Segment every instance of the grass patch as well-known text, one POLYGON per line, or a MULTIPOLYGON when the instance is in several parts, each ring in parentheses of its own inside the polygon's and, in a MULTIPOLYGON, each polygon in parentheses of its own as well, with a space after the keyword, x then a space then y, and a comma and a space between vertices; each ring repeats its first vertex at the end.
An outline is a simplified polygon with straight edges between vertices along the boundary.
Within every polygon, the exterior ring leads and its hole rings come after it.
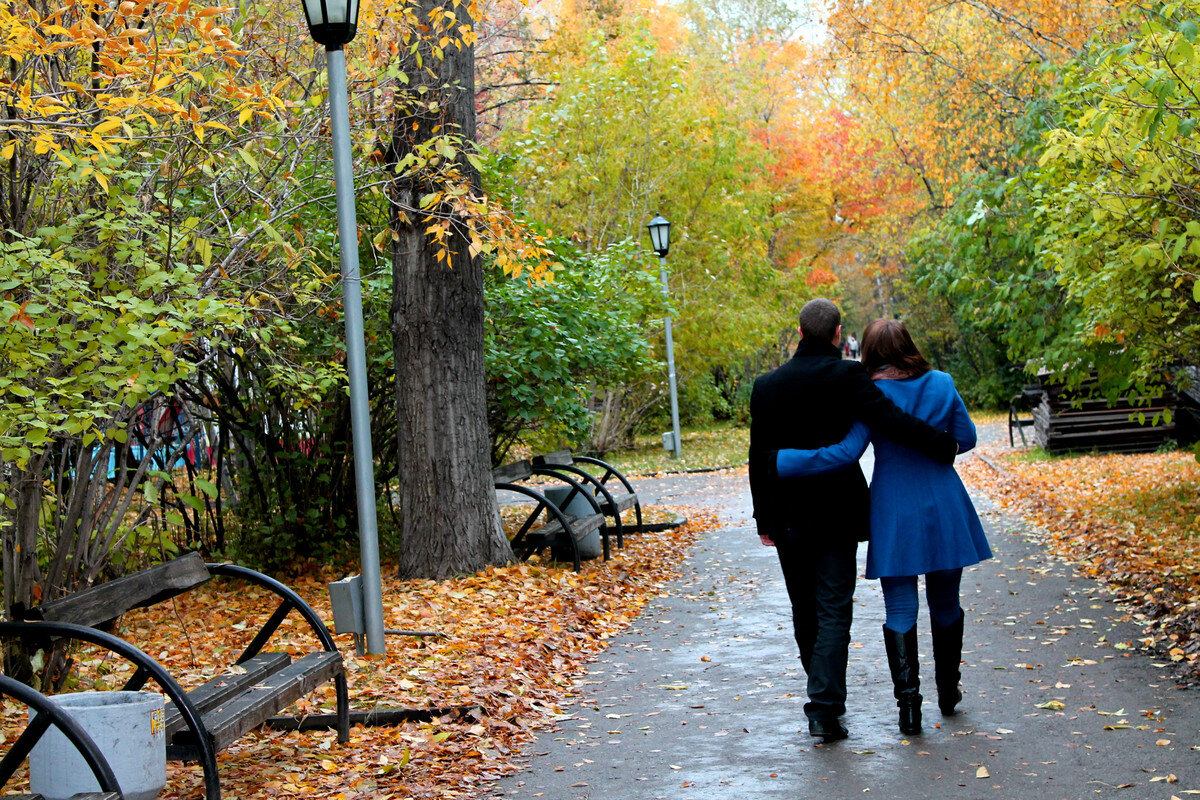
POLYGON ((1006 454, 1006 458, 1012 461, 1016 461, 1026 463, 1038 463, 1052 461, 1063 458, 1066 456, 1053 454, 1038 445, 1033 447, 1006 454))
POLYGON ((681 457, 676 459, 662 447, 661 436, 643 436, 635 438, 635 448, 609 452, 603 458, 628 475, 644 475, 660 473, 718 469, 744 466, 748 460, 749 428, 726 425, 717 427, 682 431, 681 457))

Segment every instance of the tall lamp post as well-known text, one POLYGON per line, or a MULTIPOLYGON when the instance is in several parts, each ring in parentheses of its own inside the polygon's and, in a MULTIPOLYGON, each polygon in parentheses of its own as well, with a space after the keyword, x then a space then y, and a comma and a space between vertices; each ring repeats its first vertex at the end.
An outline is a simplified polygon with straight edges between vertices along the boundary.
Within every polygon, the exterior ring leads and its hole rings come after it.
MULTIPOLYGON (((671 317, 669 313, 665 318, 665 338, 668 368, 669 387, 672 423, 672 451, 674 459, 681 457, 681 438, 679 420, 675 364, 674 359, 671 317)), ((664 297, 669 299, 669 287, 666 260, 670 243, 670 223, 661 214, 657 214, 647 225, 653 250, 658 254, 660 262, 660 273, 664 297)))
POLYGON ((374 474, 367 386, 361 283, 358 259, 358 243, 350 142, 345 55, 342 47, 356 36, 359 0, 302 0, 311 36, 326 49, 332 136, 334 173, 342 278, 348 377, 350 386, 351 418, 361 558, 363 625, 368 653, 381 654, 386 652, 374 485, 374 474))

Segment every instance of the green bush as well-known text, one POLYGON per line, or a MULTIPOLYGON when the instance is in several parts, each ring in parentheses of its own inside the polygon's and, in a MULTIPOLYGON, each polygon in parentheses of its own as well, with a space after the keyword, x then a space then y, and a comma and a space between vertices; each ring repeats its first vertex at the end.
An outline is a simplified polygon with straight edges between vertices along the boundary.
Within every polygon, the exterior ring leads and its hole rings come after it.
POLYGON ((485 347, 488 411, 493 463, 500 464, 517 439, 524 439, 549 449, 586 442, 591 420, 588 406, 595 393, 632 381, 653 368, 646 320, 662 314, 662 298, 654 269, 645 263, 644 249, 627 242, 615 244, 598 255, 584 255, 568 241, 557 240, 552 245, 561 265, 551 282, 536 284, 523 278, 508 278, 491 269, 487 275, 487 325, 485 347))

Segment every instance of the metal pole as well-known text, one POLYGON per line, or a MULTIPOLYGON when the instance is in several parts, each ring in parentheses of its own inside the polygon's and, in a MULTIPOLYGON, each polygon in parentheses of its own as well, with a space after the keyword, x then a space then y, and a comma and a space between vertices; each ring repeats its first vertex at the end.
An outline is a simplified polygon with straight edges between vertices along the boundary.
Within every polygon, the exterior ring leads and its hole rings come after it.
MULTIPOLYGON (((665 335, 668 369, 669 386, 673 435, 673 457, 678 459, 681 455, 681 440, 677 394, 675 364, 674 359, 671 316, 668 314, 665 319, 665 335)), ((669 285, 665 255, 660 255, 660 272, 664 297, 669 299, 669 285)))
POLYGON ((383 614, 369 409, 367 394, 366 366, 361 285, 358 258, 358 243, 349 128, 346 69, 344 50, 327 50, 334 172, 343 291, 345 329, 352 423, 355 477, 358 513, 365 632, 368 652, 379 655, 386 652, 383 614))

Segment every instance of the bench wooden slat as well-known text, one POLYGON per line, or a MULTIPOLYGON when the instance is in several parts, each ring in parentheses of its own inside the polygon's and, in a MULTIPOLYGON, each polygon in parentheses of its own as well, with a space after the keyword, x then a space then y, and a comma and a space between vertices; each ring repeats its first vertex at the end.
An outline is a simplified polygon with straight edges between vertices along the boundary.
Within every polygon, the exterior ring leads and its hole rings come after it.
MULTIPOLYGON (((592 514, 584 517, 576 517, 566 516, 569 522, 577 540, 581 539, 587 534, 598 529, 605 524, 605 517, 601 514, 592 514)), ((536 534, 557 534, 562 532, 562 526, 552 517, 546 524, 527 533, 527 537, 536 534)))
MULTIPOLYGON (((199 714, 203 715, 211 711, 246 689, 287 666, 291 661, 290 654, 279 652, 261 653, 238 666, 246 668, 244 673, 230 672, 217 676, 188 692, 188 698, 193 704, 199 714)), ((168 702, 165 711, 165 730, 168 743, 178 733, 186 729, 186 722, 174 704, 168 702)))
MULTIPOLYGON (((605 524, 605 517, 601 514, 592 514, 585 517, 566 517, 576 535, 576 539, 580 539, 587 534, 598 529, 605 524)), ((548 540, 563 533, 563 527, 555 518, 551 517, 542 525, 527 532, 524 538, 528 539, 535 537, 540 540, 548 540)))
POLYGON ((1157 416, 1161 418, 1168 409, 1153 407, 1154 408, 1127 409, 1104 411, 1070 412, 1054 412, 1050 418, 1054 420, 1075 421, 1106 420, 1136 420, 1140 413, 1148 420, 1157 416))
POLYGON ((503 483, 512 483, 529 478, 532 474, 533 467, 529 460, 520 460, 493 470, 493 478, 494 482, 503 483))
POLYGON ((103 627, 131 609, 148 606, 176 596, 206 582, 211 577, 199 553, 190 553, 184 556, 142 571, 76 592, 64 598, 44 603, 31 611, 31 616, 42 620, 76 624, 91 627, 103 627))
MULTIPOLYGON (((617 512, 626 510, 634 505, 637 501, 637 495, 627 493, 621 495, 613 494, 613 499, 616 506, 615 510, 611 506, 601 495, 597 497, 601 510, 607 515, 612 515, 617 512)), ((612 489, 606 486, 611 493, 612 489)))
POLYGON ((533 466, 537 467, 556 466, 574 466, 574 460, 570 451, 562 450, 549 453, 535 457, 532 461, 533 466))
MULTIPOLYGON (((221 751, 245 733, 261 725, 270 717, 324 683, 332 680, 342 669, 341 653, 322 651, 305 655, 251 687, 225 704, 203 715, 204 723, 216 750, 221 751)), ((191 732, 184 729, 176 737, 176 744, 186 746, 191 732)))
MULTIPOLYGON (((565 543, 562 525, 552 516, 545 524, 528 532, 518 541, 513 542, 514 549, 522 556, 526 556, 543 548, 565 543)), ((592 514, 585 517, 567 517, 577 541, 589 533, 600 528, 606 521, 602 514, 592 514)))

